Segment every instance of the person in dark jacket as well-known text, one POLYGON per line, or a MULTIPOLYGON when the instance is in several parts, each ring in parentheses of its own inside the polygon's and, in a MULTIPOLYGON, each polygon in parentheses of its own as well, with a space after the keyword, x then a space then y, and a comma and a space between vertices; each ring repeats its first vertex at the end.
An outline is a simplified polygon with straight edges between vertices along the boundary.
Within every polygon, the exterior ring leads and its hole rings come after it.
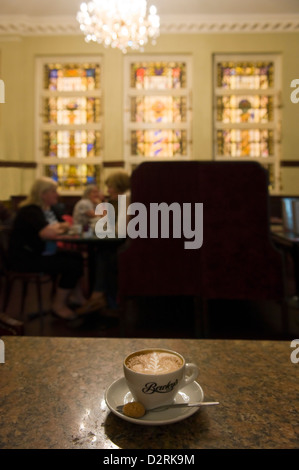
POLYGON ((75 318, 77 314, 67 305, 70 299, 82 305, 85 301, 80 285, 80 281, 83 274, 83 259, 79 252, 63 250, 58 250, 55 239, 68 230, 69 224, 63 221, 52 209, 58 201, 57 184, 50 178, 43 177, 36 180, 32 187, 29 195, 25 201, 21 203, 13 223, 10 244, 10 263, 12 269, 27 272, 42 272, 57 276, 57 286, 52 305, 52 311, 54 315, 67 320, 75 318))

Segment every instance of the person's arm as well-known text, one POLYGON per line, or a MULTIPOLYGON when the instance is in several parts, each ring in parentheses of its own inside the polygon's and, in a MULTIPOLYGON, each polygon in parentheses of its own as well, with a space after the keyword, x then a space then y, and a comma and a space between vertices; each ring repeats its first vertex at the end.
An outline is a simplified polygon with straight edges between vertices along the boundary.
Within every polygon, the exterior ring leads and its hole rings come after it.
POLYGON ((55 239, 66 231, 64 227, 65 223, 56 223, 52 224, 49 224, 43 228, 38 232, 40 238, 45 239, 55 239))

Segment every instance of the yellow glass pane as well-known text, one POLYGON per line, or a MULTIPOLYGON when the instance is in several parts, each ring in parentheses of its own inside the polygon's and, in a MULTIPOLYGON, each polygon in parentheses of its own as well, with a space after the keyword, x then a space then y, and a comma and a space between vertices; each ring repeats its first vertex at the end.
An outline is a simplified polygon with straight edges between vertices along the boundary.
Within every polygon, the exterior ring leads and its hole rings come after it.
POLYGON ((87 165, 83 164, 77 165, 60 164, 58 165, 52 165, 46 166, 46 176, 50 177, 57 182, 60 189, 68 190, 73 189, 82 189, 88 184, 99 184, 99 167, 94 165, 87 165))
POLYGON ((273 131, 265 129, 226 129, 226 130, 217 130, 217 155, 225 157, 262 157, 266 158, 272 155, 274 142, 273 131))
POLYGON ((89 123, 99 122, 100 118, 100 99, 92 97, 74 97, 72 98, 60 97, 45 98, 45 105, 44 122, 62 125, 83 125, 89 123))
POLYGON ((143 96, 141 97, 135 97, 131 99, 131 122, 162 123, 171 123, 186 122, 186 97, 160 96, 143 96))
POLYGON ((264 123, 273 121, 273 99, 271 96, 255 95, 232 95, 228 96, 217 97, 217 121, 224 123, 240 123, 244 122, 253 123, 264 123))
POLYGON ((131 65, 131 87, 139 89, 150 90, 156 89, 162 90, 182 88, 186 87, 186 64, 182 62, 168 61, 170 62, 160 62, 136 62, 131 65))
POLYGON ((187 142, 186 131, 176 130, 140 130, 131 132, 131 149, 132 155, 146 156, 151 157, 171 157, 177 155, 186 155, 187 142))
POLYGON ((44 88, 53 91, 82 91, 93 90, 100 87, 100 66, 97 64, 68 64, 56 63, 54 64, 47 64, 44 68, 44 88))
POLYGON ((273 62, 249 61, 251 62, 241 61, 231 61, 229 62, 221 62, 217 64, 217 86, 221 88, 230 89, 266 89, 274 86, 274 66, 273 62))
POLYGON ((44 138, 44 155, 46 156, 62 158, 76 157, 81 158, 91 157, 99 155, 100 145, 100 132, 96 131, 71 131, 66 130, 62 131, 58 131, 44 132, 43 136, 44 138))

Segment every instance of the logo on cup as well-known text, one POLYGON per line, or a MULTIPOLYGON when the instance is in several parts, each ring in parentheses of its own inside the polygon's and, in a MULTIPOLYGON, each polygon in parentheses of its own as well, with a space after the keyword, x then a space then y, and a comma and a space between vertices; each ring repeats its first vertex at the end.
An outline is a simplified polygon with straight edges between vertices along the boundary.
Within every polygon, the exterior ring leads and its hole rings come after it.
POLYGON ((167 393, 171 392, 178 383, 178 379, 177 378, 174 382, 170 382, 169 380, 168 384, 164 385, 159 385, 155 382, 150 382, 146 384, 145 385, 145 386, 142 390, 142 392, 146 394, 161 393, 167 393))

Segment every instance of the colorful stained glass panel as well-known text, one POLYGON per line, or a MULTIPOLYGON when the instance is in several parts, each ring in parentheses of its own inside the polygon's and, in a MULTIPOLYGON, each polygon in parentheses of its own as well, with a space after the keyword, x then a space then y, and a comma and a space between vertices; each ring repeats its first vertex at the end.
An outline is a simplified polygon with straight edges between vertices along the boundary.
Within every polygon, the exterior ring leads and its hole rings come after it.
POLYGON ((265 123, 273 121, 273 97, 261 95, 248 95, 244 96, 234 95, 222 96, 217 97, 217 121, 224 123, 241 123, 245 122, 252 123, 265 123))
POLYGON ((61 158, 78 157, 82 158, 98 156, 100 151, 100 132, 96 131, 90 131, 80 130, 76 131, 61 130, 57 131, 43 132, 44 142, 44 155, 51 157, 51 156, 61 158))
POLYGON ((186 97, 162 96, 142 96, 140 97, 135 97, 131 99, 131 122, 162 123, 173 123, 186 122, 187 111, 186 108, 186 97))
POLYGON ((136 62, 131 65, 131 87, 138 89, 151 90, 165 90, 182 88, 186 88, 186 64, 182 62, 173 62, 136 62))
POLYGON ((223 62, 217 63, 217 86, 221 88, 230 89, 267 89, 273 87, 274 83, 274 66, 273 62, 251 61, 236 61, 232 62, 223 62))
POLYGON ((44 121, 48 123, 62 125, 83 125, 89 123, 95 123, 100 121, 100 99, 92 97, 75 97, 71 98, 65 97, 53 97, 45 99, 45 117, 44 121))
POLYGON ((225 157, 268 157, 273 154, 274 136, 272 130, 262 129, 226 129, 226 130, 217 130, 217 155, 225 157))
POLYGON ((186 155, 186 131, 180 130, 140 130, 131 132, 131 149, 132 155, 135 155, 149 157, 172 157, 178 155, 186 155))
POLYGON ((84 91, 93 90, 100 87, 100 67, 96 64, 63 64, 57 63, 55 64, 46 64, 44 71, 44 88, 53 91, 84 91))
POLYGON ((99 170, 98 166, 81 164, 77 165, 59 164, 57 165, 52 165, 46 166, 46 176, 48 176, 55 180, 58 184, 60 189, 65 189, 69 190, 76 189, 81 189, 88 184, 99 184, 99 170))

